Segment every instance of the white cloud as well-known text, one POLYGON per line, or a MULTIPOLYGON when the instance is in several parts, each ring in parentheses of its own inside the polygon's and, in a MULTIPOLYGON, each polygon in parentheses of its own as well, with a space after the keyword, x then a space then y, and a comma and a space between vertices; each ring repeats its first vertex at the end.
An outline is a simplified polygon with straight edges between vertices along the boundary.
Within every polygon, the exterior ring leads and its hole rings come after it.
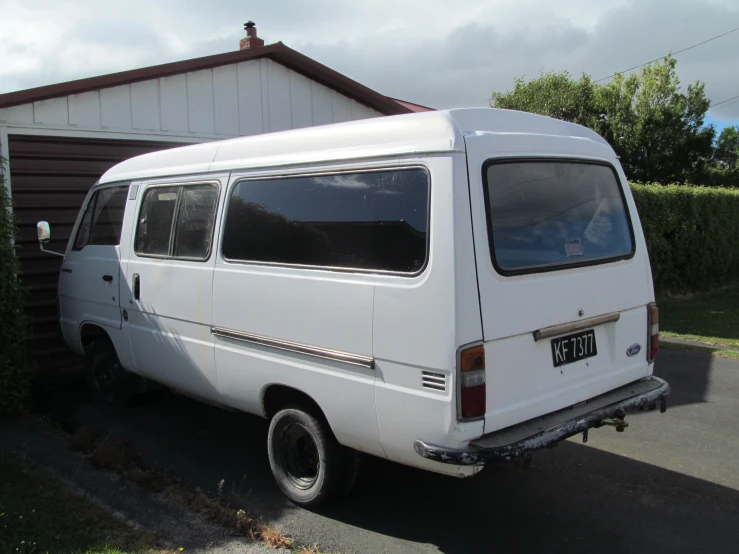
MULTIPOLYGON (((382 93, 436 107, 485 105, 492 91, 509 89, 518 75, 536 76, 542 70, 568 70, 577 75, 585 71, 599 78, 706 39, 739 26, 739 5, 733 0, 559 0, 456 0, 453 4, 440 0, 377 0, 366 2, 284 0, 247 6, 240 0, 225 0, 207 3, 190 0, 129 0, 125 2, 92 0, 0 0, 3 22, 0 31, 0 92, 234 50, 243 34, 241 23, 248 18, 254 19, 267 44, 279 40, 382 93)), ((701 79, 714 103, 739 94, 735 68, 739 65, 739 31, 678 56, 678 69, 684 84, 701 79)), ((718 121, 739 120, 739 102, 712 110, 711 116, 718 121)))

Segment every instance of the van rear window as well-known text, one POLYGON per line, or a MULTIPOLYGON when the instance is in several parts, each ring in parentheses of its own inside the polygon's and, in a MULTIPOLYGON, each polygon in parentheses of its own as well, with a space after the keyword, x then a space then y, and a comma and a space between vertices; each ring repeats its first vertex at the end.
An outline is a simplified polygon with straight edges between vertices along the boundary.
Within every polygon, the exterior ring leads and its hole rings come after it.
POLYGON ((588 265, 632 257, 634 250, 633 232, 616 172, 611 166, 591 162, 569 161, 529 160, 525 161, 489 161, 483 169, 484 187, 491 253, 495 267, 500 273, 509 275, 551 270, 578 265, 588 265))

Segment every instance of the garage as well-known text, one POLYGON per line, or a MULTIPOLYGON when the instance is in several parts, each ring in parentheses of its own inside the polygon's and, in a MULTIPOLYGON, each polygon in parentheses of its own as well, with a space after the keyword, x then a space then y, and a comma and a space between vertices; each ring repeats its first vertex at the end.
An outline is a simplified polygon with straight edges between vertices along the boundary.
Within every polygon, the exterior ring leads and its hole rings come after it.
POLYGON ((49 221, 53 235, 48 249, 63 252, 86 192, 108 168, 133 156, 175 146, 379 116, 424 111, 428 108, 390 98, 366 87, 280 43, 264 45, 252 23, 251 35, 242 40, 237 51, 13 92, 0 95, 0 155, 6 163, 0 167, 11 196, 20 234, 18 253, 22 269, 21 280, 28 292, 26 310, 32 325, 31 352, 43 368, 69 366, 71 355, 59 331, 56 292, 61 258, 40 251, 36 239, 36 223, 41 220, 49 221))
POLYGON ((133 156, 182 144, 167 142, 67 138, 48 136, 8 135, 10 170, 13 180, 13 204, 20 235, 18 254, 21 264, 23 282, 27 288, 26 312, 32 326, 31 347, 38 362, 46 368, 69 364, 71 354, 58 331, 58 314, 56 292, 62 258, 40 252, 36 238, 36 223, 41 220, 49 221, 52 229, 52 240, 48 247, 52 251, 64 251, 81 205, 89 189, 104 172, 117 163, 133 156))

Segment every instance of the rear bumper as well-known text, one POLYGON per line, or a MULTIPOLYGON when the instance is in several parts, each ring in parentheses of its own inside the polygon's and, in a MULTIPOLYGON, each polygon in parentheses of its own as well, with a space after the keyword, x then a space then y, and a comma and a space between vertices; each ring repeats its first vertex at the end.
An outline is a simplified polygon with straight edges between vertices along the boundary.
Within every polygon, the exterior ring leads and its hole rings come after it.
POLYGON ((525 456, 539 449, 547 447, 574 435, 605 424, 604 420, 615 419, 620 420, 627 414, 648 409, 656 409, 658 402, 663 413, 666 409, 666 403, 670 390, 668 383, 661 379, 652 376, 619 388, 575 406, 562 410, 501 430, 485 435, 470 443, 468 450, 452 449, 430 445, 420 440, 415 440, 414 449, 420 456, 438 462, 455 465, 479 465, 488 462, 512 460, 525 456))

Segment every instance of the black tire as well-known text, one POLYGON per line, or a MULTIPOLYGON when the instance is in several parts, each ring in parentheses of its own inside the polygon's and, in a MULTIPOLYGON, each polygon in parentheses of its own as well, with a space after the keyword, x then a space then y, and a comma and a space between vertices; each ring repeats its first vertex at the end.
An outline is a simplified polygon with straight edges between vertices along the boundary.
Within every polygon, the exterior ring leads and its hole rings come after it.
POLYGON ((362 472, 363 460, 363 454, 355 450, 344 447, 345 453, 345 462, 343 483, 341 493, 344 495, 349 495, 353 490, 362 472))
POLYGON ((121 365, 114 348, 108 340, 98 339, 87 348, 85 354, 85 376, 88 389, 95 400, 117 405, 125 405, 129 403, 132 392, 132 381, 131 376, 121 365))
POLYGON ((308 508, 314 508, 325 503, 344 491, 347 483, 347 449, 339 444, 324 419, 310 413, 299 407, 289 407, 278 412, 271 420, 268 435, 268 452, 271 469, 278 485, 284 494, 295 504, 308 508))

